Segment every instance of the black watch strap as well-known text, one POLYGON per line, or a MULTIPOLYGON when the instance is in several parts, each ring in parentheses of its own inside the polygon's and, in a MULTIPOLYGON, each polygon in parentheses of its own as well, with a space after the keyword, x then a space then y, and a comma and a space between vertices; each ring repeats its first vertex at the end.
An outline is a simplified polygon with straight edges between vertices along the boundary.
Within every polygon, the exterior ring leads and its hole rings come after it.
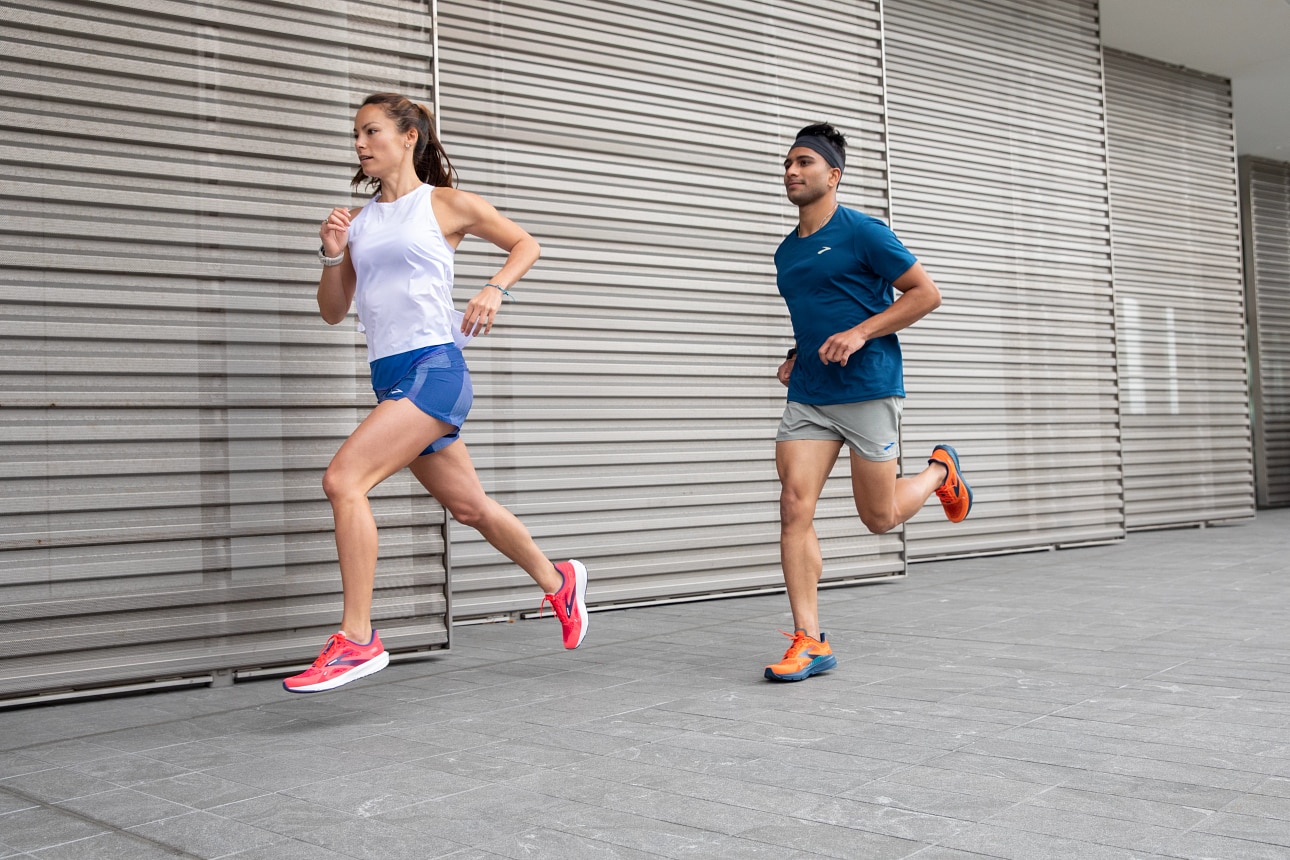
POLYGON ((793 347, 788 349, 785 360, 789 360, 794 359, 797 353, 797 347, 793 347))

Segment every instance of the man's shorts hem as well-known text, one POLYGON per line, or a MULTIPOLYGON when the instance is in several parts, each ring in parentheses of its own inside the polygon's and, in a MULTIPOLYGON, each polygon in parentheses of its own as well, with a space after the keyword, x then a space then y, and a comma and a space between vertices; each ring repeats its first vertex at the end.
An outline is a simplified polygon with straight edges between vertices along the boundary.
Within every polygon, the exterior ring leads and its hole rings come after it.
POLYGON ((807 404, 789 401, 786 405, 776 436, 775 442, 804 440, 845 442, 855 455, 867 461, 884 462, 896 459, 900 456, 899 438, 900 418, 905 398, 893 396, 853 403, 822 405, 807 404))

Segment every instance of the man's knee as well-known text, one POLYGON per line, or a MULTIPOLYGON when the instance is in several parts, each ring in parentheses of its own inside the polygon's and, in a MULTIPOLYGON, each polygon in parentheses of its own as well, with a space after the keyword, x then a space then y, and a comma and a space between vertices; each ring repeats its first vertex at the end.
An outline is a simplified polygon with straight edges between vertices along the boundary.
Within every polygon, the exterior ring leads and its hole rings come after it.
POLYGON ((779 502, 781 527, 789 529, 807 527, 813 522, 816 504, 816 500, 803 496, 785 488, 781 493, 779 502))
POLYGON ((870 532, 876 534, 883 534, 895 528, 899 523, 893 514, 882 515, 871 512, 860 512, 861 521, 870 532))

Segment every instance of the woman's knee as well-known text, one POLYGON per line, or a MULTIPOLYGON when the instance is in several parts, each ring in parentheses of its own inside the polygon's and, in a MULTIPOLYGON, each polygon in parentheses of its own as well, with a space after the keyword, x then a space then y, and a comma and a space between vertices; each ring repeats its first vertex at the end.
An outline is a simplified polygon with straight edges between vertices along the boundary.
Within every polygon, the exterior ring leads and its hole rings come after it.
POLYGON ((333 464, 323 473, 322 488, 329 501, 335 503, 358 497, 366 496, 367 489, 347 475, 344 470, 333 464))
POLYGON ((485 496, 477 498, 448 500, 444 505, 455 521, 461 524, 478 530, 487 523, 491 511, 490 500, 485 496))

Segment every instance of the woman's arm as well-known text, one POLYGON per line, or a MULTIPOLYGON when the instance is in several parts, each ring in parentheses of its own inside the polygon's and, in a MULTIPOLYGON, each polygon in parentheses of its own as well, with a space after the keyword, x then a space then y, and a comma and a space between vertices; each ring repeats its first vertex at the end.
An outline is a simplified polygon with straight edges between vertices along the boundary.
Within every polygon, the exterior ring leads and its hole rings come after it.
POLYGON ((487 282, 490 286, 484 286, 468 303, 464 313, 462 328, 464 333, 489 333, 504 298, 503 290, 508 290, 526 274, 540 257, 541 249, 537 241, 516 223, 499 212, 483 198, 472 193, 449 188, 440 188, 435 191, 435 214, 446 237, 455 247, 465 235, 473 235, 488 241, 509 254, 506 262, 487 282))
POLYGON ((324 252, 329 258, 345 254, 345 258, 339 265, 323 267, 317 291, 317 300, 321 316, 328 324, 335 325, 346 317, 353 299, 356 283, 356 275, 346 251, 348 243, 348 229, 353 217, 360 211, 340 207, 333 209, 320 228, 319 234, 324 252))

